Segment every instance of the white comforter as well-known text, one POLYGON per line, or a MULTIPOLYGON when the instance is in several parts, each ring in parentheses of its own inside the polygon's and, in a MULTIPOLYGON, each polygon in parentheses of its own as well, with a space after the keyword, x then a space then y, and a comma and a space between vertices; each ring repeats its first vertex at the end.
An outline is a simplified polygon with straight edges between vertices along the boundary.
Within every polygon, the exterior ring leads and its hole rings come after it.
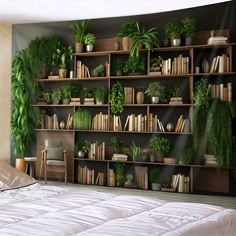
POLYGON ((47 186, 38 184, 14 190, 10 190, 0 193, 0 235, 32 236, 63 235, 67 236, 72 235, 95 236, 117 235, 121 236, 130 235, 163 235, 168 236, 187 235, 191 236, 196 235, 200 236, 207 235, 226 235, 224 236, 236 235, 236 211, 215 206, 202 204, 186 203, 168 203, 158 200, 150 198, 135 196, 127 196, 94 191, 80 191, 78 185, 78 191, 71 191, 58 187, 47 186))

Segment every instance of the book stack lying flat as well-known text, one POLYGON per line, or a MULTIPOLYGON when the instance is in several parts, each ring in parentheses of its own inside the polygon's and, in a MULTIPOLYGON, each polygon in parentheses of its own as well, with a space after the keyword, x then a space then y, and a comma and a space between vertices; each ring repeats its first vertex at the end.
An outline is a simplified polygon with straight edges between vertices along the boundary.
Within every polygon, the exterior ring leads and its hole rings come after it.
POLYGON ((217 166, 217 161, 214 155, 205 154, 205 165, 210 166, 217 166))
POLYGON ((210 37, 208 40, 208 44, 212 45, 213 44, 225 44, 227 40, 227 37, 221 36, 213 36, 215 37, 210 37))
POLYGON ((124 154, 116 153, 114 153, 112 157, 112 160, 121 161, 127 161, 128 159, 128 155, 124 154))

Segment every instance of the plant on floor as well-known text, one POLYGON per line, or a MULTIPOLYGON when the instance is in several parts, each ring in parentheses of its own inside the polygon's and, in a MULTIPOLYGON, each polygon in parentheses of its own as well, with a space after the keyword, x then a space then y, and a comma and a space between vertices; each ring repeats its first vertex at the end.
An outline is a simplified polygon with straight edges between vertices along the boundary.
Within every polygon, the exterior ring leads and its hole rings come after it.
POLYGON ((119 81, 118 81, 112 86, 110 95, 109 96, 109 102, 111 105, 111 111, 113 114, 117 114, 122 113, 123 109, 124 109, 123 107, 125 100, 124 89, 119 81))
POLYGON ((27 48, 18 52, 15 56, 12 63, 12 104, 11 127, 11 137, 13 141, 14 149, 14 154, 19 156, 21 159, 25 156, 27 149, 30 145, 36 125, 36 117, 35 112, 31 105, 31 102, 35 95, 37 88, 34 83, 33 78, 37 78, 36 76, 38 73, 38 63, 35 62, 27 48))

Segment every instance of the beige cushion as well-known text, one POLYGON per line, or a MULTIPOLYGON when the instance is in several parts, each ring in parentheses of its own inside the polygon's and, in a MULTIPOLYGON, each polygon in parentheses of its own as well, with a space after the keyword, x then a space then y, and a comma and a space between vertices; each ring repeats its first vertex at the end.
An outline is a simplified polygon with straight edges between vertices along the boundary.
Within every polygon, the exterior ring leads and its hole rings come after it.
POLYGON ((63 155, 63 151, 62 147, 48 148, 50 147, 46 148, 47 152, 47 160, 58 160, 62 161, 64 160, 63 155))
POLYGON ((35 179, 26 174, 21 171, 18 170, 11 166, 7 163, 3 161, 0 161, 0 191, 11 189, 13 189, 23 187, 30 185, 31 185, 37 182, 35 179))
POLYGON ((61 166, 65 166, 65 162, 64 161, 52 160, 48 160, 47 163, 47 165, 54 165, 61 166))
POLYGON ((62 140, 45 140, 45 147, 48 148, 48 147, 51 148, 55 148, 62 147, 62 140))

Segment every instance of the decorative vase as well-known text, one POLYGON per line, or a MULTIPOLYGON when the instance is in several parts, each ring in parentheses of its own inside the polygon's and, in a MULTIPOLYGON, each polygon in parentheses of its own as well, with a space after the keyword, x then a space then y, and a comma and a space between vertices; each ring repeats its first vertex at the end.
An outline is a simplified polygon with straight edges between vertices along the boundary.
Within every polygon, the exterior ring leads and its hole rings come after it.
POLYGON ((80 53, 83 52, 83 44, 78 42, 76 42, 75 45, 75 51, 76 53, 80 53))
POLYGON ((59 127, 60 125, 60 129, 64 129, 65 127, 65 122, 63 121, 61 121, 59 127))
POLYGON ((92 44, 88 45, 86 45, 86 51, 88 52, 92 52, 94 48, 94 45, 92 44))
POLYGON ((114 46, 114 50, 119 50, 120 48, 120 44, 118 39, 116 38, 115 37, 114 46))
POLYGON ((143 104, 144 102, 144 93, 142 92, 137 92, 136 96, 137 104, 143 104))
POLYGON ((74 70, 72 68, 69 72, 69 78, 74 78, 74 70))
POLYGON ((78 153, 78 157, 80 158, 84 158, 85 156, 85 154, 83 150, 79 150, 78 153))
POLYGON ((171 123, 167 123, 166 128, 168 132, 172 132, 174 129, 174 125, 171 123))
POLYGON ((205 57, 202 62, 202 69, 203 73, 208 73, 209 71, 209 63, 207 59, 205 57))

